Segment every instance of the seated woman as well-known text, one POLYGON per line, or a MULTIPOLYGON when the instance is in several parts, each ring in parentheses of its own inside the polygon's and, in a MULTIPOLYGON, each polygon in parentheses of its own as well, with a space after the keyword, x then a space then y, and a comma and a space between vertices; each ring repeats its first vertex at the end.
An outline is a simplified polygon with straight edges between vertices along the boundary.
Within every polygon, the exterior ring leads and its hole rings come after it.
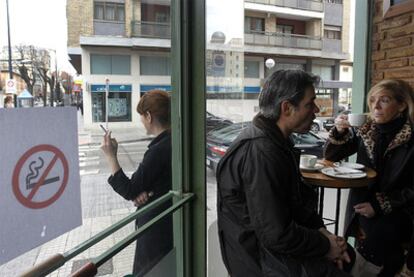
MULTIPOLYGON (((105 155, 111 169, 112 174, 109 178, 108 182, 116 192, 127 200, 134 201, 138 208, 168 192, 172 187, 170 113, 170 96, 166 91, 154 90, 148 92, 141 97, 137 107, 137 111, 141 117, 141 121, 148 134, 155 136, 144 155, 143 159, 138 168, 133 174, 131 178, 127 177, 120 166, 117 157, 117 143, 115 139, 111 137, 111 132, 106 132, 101 148, 105 155)), ((143 276, 147 273, 166 255, 173 249, 172 216, 167 216, 155 224, 140 237, 137 239, 133 270, 134 276, 143 276)), ((168 201, 153 210, 144 214, 137 219, 136 226, 139 227, 146 223, 171 205, 168 201)))
MULTIPOLYGON (((402 268, 405 258, 402 244, 410 241, 413 234, 414 206, 414 92, 408 83, 400 80, 384 80, 373 87, 366 98, 370 112, 370 117, 365 124, 357 130, 350 127, 346 114, 338 116, 335 121, 335 127, 331 130, 325 152, 325 158, 334 161, 341 160, 357 152, 357 162, 376 170, 377 174, 377 182, 367 188, 352 189, 349 195, 345 226, 346 235, 354 235, 357 239, 357 250, 366 260, 377 266, 380 276, 393 276, 402 268)), ((407 266, 410 270, 414 270, 414 260, 407 259, 407 266)))

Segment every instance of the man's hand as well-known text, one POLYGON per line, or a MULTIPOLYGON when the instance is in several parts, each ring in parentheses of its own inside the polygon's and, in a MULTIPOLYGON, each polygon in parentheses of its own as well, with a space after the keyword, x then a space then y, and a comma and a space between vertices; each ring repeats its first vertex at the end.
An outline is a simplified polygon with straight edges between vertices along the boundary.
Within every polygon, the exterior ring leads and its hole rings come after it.
POLYGON ((365 203, 361 203, 354 206, 355 213, 361 214, 360 215, 365 217, 370 218, 374 217, 376 213, 372 206, 369 202, 363 202, 365 203))
POLYGON ((319 231, 329 239, 330 245, 330 249, 326 256, 328 259, 332 261, 341 269, 343 268, 343 263, 344 261, 348 263, 352 261, 351 260, 346 250, 347 250, 347 244, 344 238, 340 237, 337 236, 331 233, 326 229, 324 228, 320 228, 319 231))
POLYGON ((406 265, 404 265, 404 267, 400 274, 395 276, 402 277, 414 277, 414 271, 409 269, 408 269, 406 265))

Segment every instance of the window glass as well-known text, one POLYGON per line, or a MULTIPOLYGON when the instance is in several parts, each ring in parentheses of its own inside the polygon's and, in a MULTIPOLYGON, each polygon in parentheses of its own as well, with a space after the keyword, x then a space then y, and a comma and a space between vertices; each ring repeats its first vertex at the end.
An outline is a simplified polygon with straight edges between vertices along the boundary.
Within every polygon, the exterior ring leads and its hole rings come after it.
POLYGON ((165 75, 169 76, 171 73, 171 64, 170 59, 169 57, 155 56, 141 56, 140 59, 140 69, 141 75, 158 75, 165 76, 165 75))
POLYGON ((105 55, 91 54, 90 58, 91 62, 91 74, 110 74, 111 72, 111 56, 109 55, 105 55))
POLYGON ((293 26, 289 25, 277 25, 276 30, 278 33, 291 34, 293 33, 293 26))
POLYGON ((260 76, 260 62, 258 61, 247 61, 246 59, 245 64, 245 68, 244 75, 245 73, 245 78, 259 78, 260 76))
POLYGON ((332 80, 333 78, 333 68, 332 66, 318 65, 313 65, 312 68, 312 73, 320 76, 322 80, 332 80))
POLYGON ((94 6, 94 19, 96 19, 103 20, 104 18, 104 5, 101 3, 95 3, 94 6))
POLYGON ((129 75, 130 73, 130 56, 126 55, 112 55, 111 57, 112 65, 111 70, 112 68, 112 74, 125 75, 129 75))
POLYGON ((122 3, 100 2, 94 2, 94 19, 112 21, 125 21, 125 5, 122 3))
POLYGON ((115 4, 106 3, 105 8, 105 20, 109 20, 114 21, 115 19, 115 4))

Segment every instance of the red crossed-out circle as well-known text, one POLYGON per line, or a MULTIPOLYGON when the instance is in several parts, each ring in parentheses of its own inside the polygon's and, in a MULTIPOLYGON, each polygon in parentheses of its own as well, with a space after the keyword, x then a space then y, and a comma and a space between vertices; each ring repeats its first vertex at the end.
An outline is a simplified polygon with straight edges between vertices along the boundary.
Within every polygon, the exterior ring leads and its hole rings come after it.
POLYGON ((20 158, 15 167, 13 174, 12 181, 12 185, 13 191, 18 201, 23 205, 29 208, 35 209, 39 209, 44 208, 50 205, 56 201, 62 194, 67 184, 68 180, 68 176, 69 170, 68 163, 63 153, 59 149, 54 146, 50 145, 38 145, 28 150, 21 158, 20 158), (36 184, 27 196, 23 195, 20 189, 19 177, 23 166, 28 159, 33 155, 38 152, 48 152, 52 152, 54 156, 36 184), (57 160, 60 160, 63 166, 63 175, 62 182, 57 192, 50 198, 40 202, 33 201, 33 198, 38 190, 43 185, 46 178, 50 171, 56 163, 57 160))

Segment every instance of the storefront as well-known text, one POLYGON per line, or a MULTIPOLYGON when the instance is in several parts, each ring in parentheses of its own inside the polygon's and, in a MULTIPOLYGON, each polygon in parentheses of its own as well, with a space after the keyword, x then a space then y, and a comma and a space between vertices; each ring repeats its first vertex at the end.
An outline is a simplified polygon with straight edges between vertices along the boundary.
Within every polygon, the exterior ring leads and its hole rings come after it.
MULTIPOLYGON (((131 103, 132 85, 129 84, 125 85, 113 85, 109 85, 108 108, 108 122, 131 122, 131 103)), ((105 84, 91 84, 92 110, 92 122, 101 122, 105 121, 106 106, 105 95, 105 84)))

